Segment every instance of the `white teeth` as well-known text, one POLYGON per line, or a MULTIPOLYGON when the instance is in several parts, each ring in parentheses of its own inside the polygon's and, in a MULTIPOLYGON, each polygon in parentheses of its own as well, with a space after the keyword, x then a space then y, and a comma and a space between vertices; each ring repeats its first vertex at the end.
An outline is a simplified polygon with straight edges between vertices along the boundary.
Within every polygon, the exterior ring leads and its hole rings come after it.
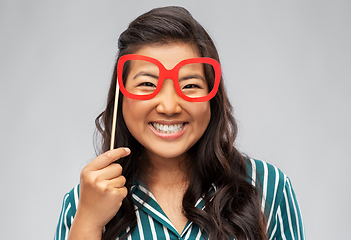
POLYGON ((159 132, 166 133, 173 133, 178 132, 182 130, 184 126, 184 124, 165 125, 157 123, 152 123, 153 127, 159 132))

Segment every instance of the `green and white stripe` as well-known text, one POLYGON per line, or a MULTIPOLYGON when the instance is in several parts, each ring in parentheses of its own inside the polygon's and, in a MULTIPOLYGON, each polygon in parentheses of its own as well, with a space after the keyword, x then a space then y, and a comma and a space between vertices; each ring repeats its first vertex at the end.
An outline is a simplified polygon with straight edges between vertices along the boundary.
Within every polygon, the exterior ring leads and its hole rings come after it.
POLYGON ((252 184, 262 189, 262 198, 261 203, 263 211, 266 215, 267 221, 267 229, 269 240, 274 239, 304 240, 305 236, 302 218, 296 197, 289 178, 281 171, 277 167, 262 161, 250 159, 248 162, 248 174, 252 179, 252 184))
MULTIPOLYGON (((269 239, 304 240, 305 238, 303 223, 298 203, 289 178, 281 171, 277 167, 262 161, 251 159, 247 159, 247 166, 249 179, 247 180, 262 191, 262 201, 261 199, 262 210, 265 214, 267 219, 267 231, 269 239)), ((157 239, 178 240, 193 240, 206 239, 206 235, 202 234, 200 227, 189 221, 180 235, 171 222, 164 213, 152 194, 142 182, 136 180, 136 184, 131 189, 133 201, 135 205, 137 220, 137 226, 127 240, 157 239)), ((76 212, 79 196, 79 185, 78 185, 64 196, 63 204, 55 236, 55 240, 66 240, 73 220, 76 212)), ((196 207, 204 210, 205 204, 203 198, 201 198, 197 202, 196 207)), ((209 191, 216 191, 215 186, 209 191)))

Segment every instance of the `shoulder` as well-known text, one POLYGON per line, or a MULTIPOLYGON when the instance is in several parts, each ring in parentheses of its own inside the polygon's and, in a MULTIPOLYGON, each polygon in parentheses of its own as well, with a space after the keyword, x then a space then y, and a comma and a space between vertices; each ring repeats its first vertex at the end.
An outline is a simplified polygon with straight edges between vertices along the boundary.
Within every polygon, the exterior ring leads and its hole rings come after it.
POLYGON ((257 187, 280 187, 278 186, 282 184, 284 185, 285 184, 287 180, 287 176, 277 167, 271 164, 264 161, 250 158, 246 158, 245 160, 246 162, 246 166, 247 174, 249 178, 248 181, 251 181, 252 184, 257 187))
POLYGON ((61 217, 69 219, 71 216, 72 218, 74 217, 77 210, 79 197, 79 184, 77 185, 67 193, 64 195, 61 213, 61 217))
POLYGON ((55 235, 55 240, 60 240, 67 239, 69 230, 71 226, 77 210, 79 195, 79 185, 76 185, 73 189, 64 195, 61 211, 58 222, 55 235))
POLYGON ((64 205, 75 211, 76 211, 78 205, 79 195, 79 187, 80 185, 78 184, 66 194, 65 193, 64 200, 64 205))
POLYGON ((297 238, 304 239, 304 230, 303 223, 298 203, 290 180, 278 167, 263 161, 248 158, 245 159, 247 168, 248 181, 257 188, 260 194, 262 210, 266 217, 269 236, 274 236, 278 239, 292 239, 297 238))
POLYGON ((248 180, 252 185, 256 187, 260 194, 261 200, 262 209, 265 213, 266 217, 269 218, 273 211, 277 211, 277 208, 284 197, 284 193, 288 182, 288 177, 277 167, 264 161, 253 159, 246 159, 247 170, 248 180))

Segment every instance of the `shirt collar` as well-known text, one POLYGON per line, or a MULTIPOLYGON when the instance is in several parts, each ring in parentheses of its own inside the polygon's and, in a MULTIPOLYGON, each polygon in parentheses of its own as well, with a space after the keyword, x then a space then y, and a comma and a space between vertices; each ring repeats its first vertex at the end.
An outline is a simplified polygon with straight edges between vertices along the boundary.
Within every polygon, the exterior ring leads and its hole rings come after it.
MULTIPOLYGON (((137 210, 141 210, 143 211, 166 227, 177 235, 179 234, 158 203, 156 199, 148 188, 145 183, 143 183, 140 179, 136 179, 131 187, 131 192, 134 203, 137 210)), ((202 210, 205 208, 205 196, 201 196, 198 200, 195 205, 198 208, 202 210)), ((210 195, 214 193, 218 188, 213 184, 212 184, 207 194, 210 195)), ((189 221, 186 225, 181 235, 182 236, 186 233, 193 223, 189 221)))

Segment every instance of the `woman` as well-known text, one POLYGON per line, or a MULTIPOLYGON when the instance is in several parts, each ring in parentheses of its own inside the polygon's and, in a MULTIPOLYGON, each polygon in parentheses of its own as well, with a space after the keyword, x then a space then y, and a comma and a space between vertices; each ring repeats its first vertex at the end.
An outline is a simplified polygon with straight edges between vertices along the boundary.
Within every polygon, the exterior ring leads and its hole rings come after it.
POLYGON ((304 239, 303 225, 297 202, 289 180, 279 169, 261 161, 249 159, 241 155, 234 145, 237 128, 221 77, 218 53, 210 37, 188 11, 179 7, 166 7, 152 10, 135 19, 121 35, 118 43, 119 51, 109 92, 106 109, 96 118, 97 127, 102 136, 101 154, 82 170, 80 184, 65 196, 62 210, 55 238, 60 239, 244 239, 304 239), (121 90, 118 100, 116 131, 112 123, 117 81, 121 90), (112 145, 113 150, 109 150, 111 131, 116 133, 116 141, 112 145))

